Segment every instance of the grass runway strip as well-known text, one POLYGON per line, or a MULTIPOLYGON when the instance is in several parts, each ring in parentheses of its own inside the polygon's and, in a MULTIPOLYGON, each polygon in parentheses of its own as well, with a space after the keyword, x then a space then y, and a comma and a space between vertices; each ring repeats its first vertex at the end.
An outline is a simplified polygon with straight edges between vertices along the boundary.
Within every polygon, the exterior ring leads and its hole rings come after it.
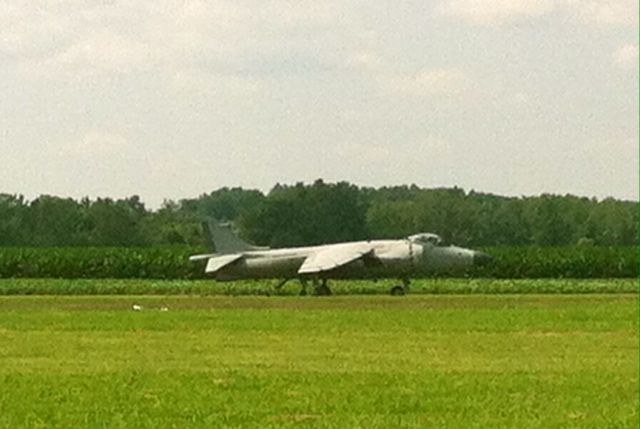
POLYGON ((0 428, 6 428, 144 428, 279 427, 348 428, 427 427, 450 428, 624 428, 638 426, 638 296, 617 294, 611 295, 454 295, 393 297, 377 296, 293 297, 85 296, 0 296, 0 428), (143 308, 133 312, 133 304, 143 308))
MULTIPOLYGON (((270 280, 226 282, 217 282, 213 280, 157 280, 135 279, 0 279, 0 295, 262 295, 293 296, 298 294, 301 288, 300 283, 293 279, 279 290, 274 286, 280 281, 270 280)), ((638 280, 634 278, 617 279, 530 279, 438 278, 412 280, 410 289, 412 294, 474 294, 483 293, 490 294, 557 293, 570 294, 599 293, 638 293, 638 280)), ((329 281, 333 292, 338 295, 361 294, 388 294, 391 287, 399 282, 391 280, 381 280, 377 282, 364 280, 329 281)))

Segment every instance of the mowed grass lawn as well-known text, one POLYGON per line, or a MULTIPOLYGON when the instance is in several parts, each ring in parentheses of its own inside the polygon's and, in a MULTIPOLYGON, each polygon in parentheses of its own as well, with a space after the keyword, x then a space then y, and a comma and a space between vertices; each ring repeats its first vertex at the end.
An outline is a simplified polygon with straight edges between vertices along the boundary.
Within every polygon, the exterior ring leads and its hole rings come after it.
POLYGON ((309 427, 380 428, 399 427, 474 428, 633 428, 638 427, 638 304, 636 294, 608 295, 468 295, 289 297, 130 297, 122 296, 0 297, 0 428, 118 428, 309 427), (142 305, 142 311, 132 311, 132 304, 142 305))

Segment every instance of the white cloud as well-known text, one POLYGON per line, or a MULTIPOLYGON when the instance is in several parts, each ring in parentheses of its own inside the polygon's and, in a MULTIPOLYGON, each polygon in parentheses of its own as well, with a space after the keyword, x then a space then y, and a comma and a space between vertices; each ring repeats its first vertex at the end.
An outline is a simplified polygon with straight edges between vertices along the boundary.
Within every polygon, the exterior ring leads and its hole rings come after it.
POLYGON ((358 46, 358 30, 340 23, 346 6, 336 1, 321 2, 307 1, 286 2, 269 1, 256 5, 248 3, 224 0, 212 2, 192 1, 183 4, 161 0, 124 3, 97 3, 69 4, 43 1, 36 13, 28 13, 26 7, 14 7, 0 12, 0 58, 7 57, 21 74, 39 79, 75 76, 79 78, 101 77, 105 75, 129 73, 144 70, 167 76, 191 74, 191 70, 198 68, 211 75, 269 74, 276 69, 286 69, 286 62, 307 52, 314 61, 308 67, 336 67, 349 49, 358 46))
POLYGON ((524 105, 530 102, 531 97, 525 92, 519 91, 513 95, 513 99, 517 104, 524 105))
POLYGON ((442 15, 456 17, 473 24, 488 26, 496 26, 524 19, 529 19, 546 15, 555 12, 575 17, 583 22, 603 27, 614 26, 637 26, 638 10, 638 0, 538 0, 534 1, 524 0, 446 0, 435 9, 442 15))
POLYGON ((437 9, 439 13, 449 16, 459 17, 466 21, 476 24, 483 25, 493 25, 500 24, 521 18, 529 18, 542 15, 553 10, 556 6, 554 0, 538 0, 534 1, 526 0, 448 0, 440 5, 437 9))
POLYGON ((185 68, 176 71, 169 79, 169 89, 175 93, 184 96, 196 95, 237 96, 249 96, 258 92, 264 87, 264 83, 258 79, 250 77, 227 75, 219 75, 208 73, 201 69, 197 68, 185 68))
POLYGON ((156 62, 154 58, 155 53, 146 44, 128 38, 111 31, 95 31, 85 35, 83 39, 77 41, 60 53, 44 60, 35 63, 36 67, 30 71, 38 75, 43 73, 51 75, 72 74, 80 77, 109 75, 149 69, 153 67, 156 62))
POLYGON ((638 0, 594 0, 590 1, 578 0, 568 0, 569 6, 573 7, 580 18, 587 23, 592 23, 602 27, 615 26, 637 26, 638 10, 638 0))
POLYGON ((412 96, 422 96, 441 93, 452 94, 460 92, 465 86, 468 80, 465 74, 461 71, 457 69, 433 69, 429 70, 424 70, 414 73, 393 73, 381 75, 378 80, 382 89, 395 95, 412 96))
POLYGON ((132 145, 124 136, 102 131, 89 131, 82 138, 68 143, 63 143, 59 145, 59 154, 66 156, 86 156, 99 158, 103 156, 111 156, 126 152, 132 145))
POLYGON ((637 44, 625 44, 617 49, 613 54, 613 59, 615 64, 623 68, 630 68, 638 66, 639 48, 637 44))
MULTIPOLYGON (((331 165, 339 163, 342 158, 351 160, 348 175, 348 180, 378 186, 388 185, 392 183, 413 183, 420 182, 425 186, 441 186, 457 182, 458 185, 466 185, 466 175, 462 172, 473 172, 473 150, 462 150, 455 142, 446 140, 438 136, 426 134, 421 136, 415 141, 400 141, 393 144, 376 144, 369 141, 345 141, 331 149, 330 153, 326 155, 325 161, 331 165), (428 172, 427 178, 424 183, 424 172, 428 172)), ((330 180, 345 180, 329 170, 324 176, 330 180)))
POLYGON ((347 56, 345 62, 348 68, 364 71, 373 71, 377 70, 381 67, 382 63, 381 59, 375 52, 366 50, 359 50, 347 56))
POLYGON ((39 9, 35 11, 31 10, 25 5, 19 5, 9 2, 0 9, 0 57, 4 56, 7 59, 25 59, 46 56, 66 45, 73 37, 71 19, 65 15, 58 15, 39 9))

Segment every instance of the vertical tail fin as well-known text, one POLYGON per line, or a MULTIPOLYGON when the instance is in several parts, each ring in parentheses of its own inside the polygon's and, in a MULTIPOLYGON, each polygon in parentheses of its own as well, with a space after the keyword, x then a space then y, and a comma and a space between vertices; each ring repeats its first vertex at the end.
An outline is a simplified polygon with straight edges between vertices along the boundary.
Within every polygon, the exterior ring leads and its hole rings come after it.
POLYGON ((208 241, 210 248, 217 253, 222 254, 234 253, 253 250, 265 250, 269 247, 262 247, 254 246, 242 240, 233 232, 229 223, 224 223, 224 224, 212 221, 204 221, 202 225, 208 241))

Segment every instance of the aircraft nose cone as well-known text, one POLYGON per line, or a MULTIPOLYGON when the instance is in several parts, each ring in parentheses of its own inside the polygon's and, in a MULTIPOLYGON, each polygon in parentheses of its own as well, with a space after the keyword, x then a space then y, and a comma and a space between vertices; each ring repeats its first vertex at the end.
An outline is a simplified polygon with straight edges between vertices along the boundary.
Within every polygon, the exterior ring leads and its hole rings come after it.
POLYGON ((487 253, 483 252, 476 251, 473 257, 473 261, 475 266, 482 266, 486 265, 492 261, 493 257, 487 253))

